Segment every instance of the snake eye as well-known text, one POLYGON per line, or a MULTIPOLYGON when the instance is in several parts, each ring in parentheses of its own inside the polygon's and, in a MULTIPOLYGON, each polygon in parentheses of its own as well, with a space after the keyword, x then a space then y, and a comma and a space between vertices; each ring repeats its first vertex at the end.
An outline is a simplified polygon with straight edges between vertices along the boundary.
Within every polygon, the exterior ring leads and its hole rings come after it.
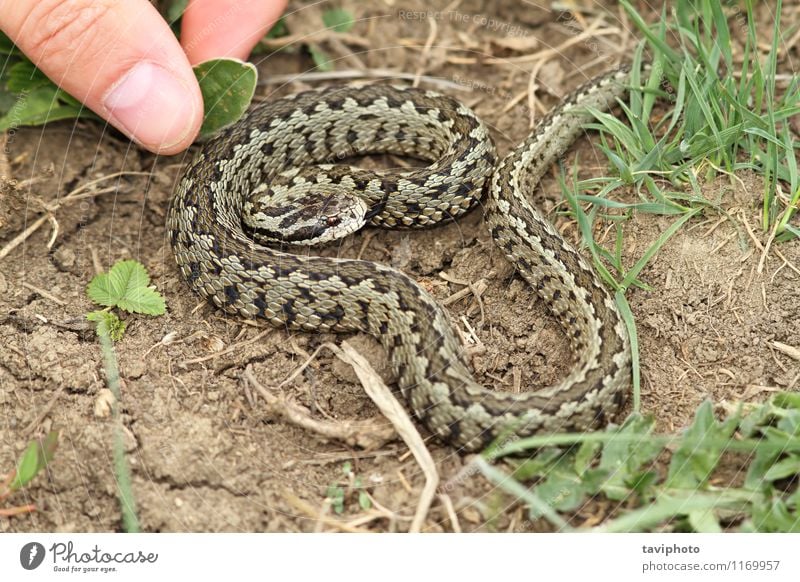
POLYGON ((341 217, 337 216, 331 216, 327 217, 327 226, 331 227, 336 226, 341 223, 341 217))

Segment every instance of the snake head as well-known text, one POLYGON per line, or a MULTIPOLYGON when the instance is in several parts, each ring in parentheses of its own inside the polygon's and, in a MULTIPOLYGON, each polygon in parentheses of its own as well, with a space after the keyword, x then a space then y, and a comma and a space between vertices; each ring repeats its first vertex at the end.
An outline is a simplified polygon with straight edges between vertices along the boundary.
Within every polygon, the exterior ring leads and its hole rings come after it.
POLYGON ((362 199, 331 184, 303 183, 284 188, 279 186, 261 187, 254 191, 244 206, 244 223, 252 237, 263 244, 274 244, 279 243, 310 246, 322 244, 337 240, 357 231, 366 224, 369 205, 362 199))

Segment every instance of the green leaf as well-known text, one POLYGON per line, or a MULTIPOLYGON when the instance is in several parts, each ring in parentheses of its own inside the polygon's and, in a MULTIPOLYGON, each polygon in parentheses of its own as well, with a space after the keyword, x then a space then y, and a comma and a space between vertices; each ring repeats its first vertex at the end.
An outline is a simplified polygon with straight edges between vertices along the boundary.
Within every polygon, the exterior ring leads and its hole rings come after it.
POLYGON ((668 477, 665 486, 670 487, 688 489, 696 489, 706 483, 717 463, 729 439, 738 425, 739 419, 737 414, 720 423, 715 420, 711 402, 707 400, 698 407, 694 422, 685 432, 678 447, 671 460, 668 477))
POLYGON ((774 399, 773 399, 748 413, 741 421, 739 429, 741 434, 746 437, 751 437, 760 433, 760 429, 768 424, 774 414, 775 410, 774 399))
POLYGON ((39 454, 38 449, 38 444, 34 441, 29 444, 18 463, 15 477, 10 486, 10 490, 16 490, 21 488, 33 479, 38 471, 39 462, 38 461, 39 454))
POLYGON ((654 419, 650 417, 643 417, 636 413, 628 417, 612 439, 604 446, 598 469, 606 471, 608 476, 600 488, 612 500, 622 500, 628 497, 635 486, 641 486, 640 480, 643 478, 641 469, 643 465, 652 461, 660 452, 662 448, 661 444, 653 440, 650 435, 654 426, 654 419))
POLYGON ((622 425, 617 429, 613 438, 607 442, 604 448, 599 467, 616 468, 624 465, 632 468, 636 468, 654 459, 661 449, 661 444, 649 438, 654 426, 654 418, 650 416, 645 416, 635 413, 627 417, 622 425))
POLYGON ((180 19, 185 11, 188 5, 189 0, 173 0, 170 4, 166 11, 168 22, 174 23, 180 19))
POLYGON ((330 485, 326 493, 326 497, 331 500, 331 506, 336 514, 342 514, 344 511, 344 503, 345 491, 341 486, 330 485))
MULTIPOLYGON (((121 292, 112 288, 111 281, 107 273, 101 273, 94 277, 87 288, 87 294, 91 300, 98 304, 111 307, 116 306, 117 301, 121 298, 121 292)), ((95 319, 91 321, 99 321, 95 319)))
MULTIPOLYGON (((631 511, 623 513, 620 517, 608 521, 596 530, 604 532, 632 532, 643 531, 652 528, 665 521, 683 515, 688 515, 697 511, 710 511, 717 508, 723 508, 736 511, 740 511, 746 502, 736 490, 711 493, 694 491, 680 496, 662 494, 653 502, 631 511)), ((744 499, 749 499, 752 494, 748 492, 744 499)))
POLYGON ((125 330, 127 326, 127 322, 121 321, 116 314, 103 310, 100 310, 87 313, 87 319, 97 324, 95 329, 98 336, 105 337, 109 337, 114 341, 118 341, 122 339, 125 330))
POLYGON ((553 509, 561 511, 571 511, 580 506, 587 492, 580 476, 576 474, 572 466, 571 459, 564 457, 551 469, 544 481, 535 487, 534 493, 553 509))
POLYGON ((44 439, 30 442, 17 465, 16 475, 9 486, 10 490, 17 490, 23 487, 33 479, 41 470, 47 466, 52 459, 57 447, 58 435, 58 431, 50 431, 44 439))
POLYGON ((312 44, 308 46, 309 52, 316 66, 318 71, 325 72, 333 70, 333 63, 323 51, 315 45, 312 44))
POLYGON ((85 107, 80 101, 62 89, 59 88, 57 95, 57 99, 61 102, 66 105, 71 105, 77 108, 83 108, 81 115, 81 117, 95 117, 100 120, 94 113, 87 109, 85 107))
POLYGON ((354 18, 351 13, 343 9, 330 9, 322 13, 322 20, 326 27, 336 32, 343 33, 348 31, 354 26, 354 18))
POLYGON ((128 290, 146 286, 149 284, 149 278, 143 266, 137 262, 132 260, 118 261, 107 273, 99 274, 93 278, 87 289, 87 293, 92 300, 99 304, 113 307, 117 305, 117 302, 124 298, 128 290))
POLYGON ((711 508, 707 508, 689 512, 688 516, 689 522, 694 531, 702 533, 721 533, 722 529, 711 508))
POLYGON ((289 34, 288 28, 285 21, 285 17, 280 17, 275 23, 265 36, 265 38, 271 39, 286 36, 289 34))
POLYGON ((364 510, 368 510, 372 507, 370 499, 366 492, 360 490, 358 498, 359 506, 364 510))
POLYGON ((780 408, 800 410, 800 393, 788 392, 781 392, 774 395, 772 399, 773 403, 780 408))
POLYGON ((16 55, 21 54, 19 50, 16 46, 4 33, 0 32, 0 54, 9 55, 16 55))
POLYGON ((65 119, 72 119, 80 117, 87 117, 92 115, 90 111, 82 107, 69 104, 61 104, 58 99, 61 91, 53 85, 41 87, 28 93, 18 95, 15 102, 4 116, 0 120, 0 131, 21 126, 32 126, 41 125, 45 123, 65 119))
POLYGON ((147 287, 140 287, 126 291, 125 297, 120 300, 117 304, 119 308, 129 312, 151 315, 161 315, 165 313, 165 303, 163 297, 154 289, 147 287))
POLYGON ((208 136, 237 121, 244 113, 252 100, 257 82, 257 71, 254 65, 235 59, 214 59, 194 66, 194 71, 200 85, 205 107, 205 116, 200 132, 202 136, 208 136))
POLYGON ((800 239, 800 229, 788 224, 784 225, 784 231, 782 234, 786 241, 793 239, 791 238, 796 238, 800 239))
POLYGON ((13 65, 9 68, 7 86, 8 90, 14 93, 21 93, 38 89, 45 86, 56 87, 45 74, 28 60, 23 60, 13 65))
POLYGON ((629 482, 630 489, 644 498, 649 496, 651 492, 651 488, 655 487, 656 483, 658 479, 658 475, 656 471, 643 471, 633 475, 632 479, 629 482))
MULTIPOLYGON (((515 480, 523 481, 548 474, 550 470, 558 461, 564 453, 558 449, 554 447, 541 449, 533 458, 520 461, 512 473, 515 480)), ((492 459, 492 455, 488 455, 484 458, 492 459)), ((518 461, 511 460, 512 464, 518 461)))
POLYGON ((780 419, 777 424, 778 429, 792 436, 800 436, 800 410, 786 410, 783 411, 780 419))
POLYGON ((768 481, 773 481, 800 474, 800 458, 794 455, 792 455, 777 462, 769 468, 763 478, 768 481))
POLYGON ((575 454, 574 465, 576 473, 583 475, 590 467, 597 453, 600 449, 602 445, 598 442, 593 442, 587 441, 580 446, 575 454))
POLYGON ((0 90, 0 121, 4 117, 13 106, 17 99, 18 98, 14 95, 5 91, 0 90))
POLYGON ((154 315, 162 315, 165 311, 165 305, 163 297, 156 291, 148 286, 150 281, 148 274, 143 265, 133 260, 124 260, 116 263, 107 274, 102 273, 94 277, 87 288, 87 295, 96 303, 110 307, 118 307, 126 311, 154 315))
POLYGON ((774 450, 766 447, 762 447, 757 450, 753 461, 749 464, 744 484, 745 488, 752 490, 757 490, 761 487, 765 480, 765 476, 780 455, 780 450, 774 450))
POLYGON ((765 532, 773 532, 788 533, 800 531, 800 516, 795 512, 790 511, 785 502, 780 499, 774 499, 754 504, 750 526, 756 531, 765 532))

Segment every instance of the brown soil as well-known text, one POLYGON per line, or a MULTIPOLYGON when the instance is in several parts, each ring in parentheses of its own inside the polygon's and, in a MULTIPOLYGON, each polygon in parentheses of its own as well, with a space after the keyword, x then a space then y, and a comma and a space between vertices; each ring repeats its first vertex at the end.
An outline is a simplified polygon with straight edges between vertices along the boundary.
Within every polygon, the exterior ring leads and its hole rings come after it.
MULTIPOLYGON (((92 275, 125 257, 143 262, 169 305, 164 318, 128 317, 129 329, 117 348, 123 384, 124 434, 142 526, 147 531, 308 531, 337 528, 318 519, 323 514, 344 521, 374 515, 357 527, 379 531, 407 529, 425 479, 399 440, 373 452, 329 442, 270 414, 241 377, 247 365, 265 386, 276 387, 323 342, 342 342, 342 336, 288 333, 223 315, 192 294, 180 278, 165 236, 165 211, 185 157, 158 158, 141 151, 98 123, 81 122, 18 130, 8 137, 7 165, 17 186, 4 182, 0 210, 0 249, 42 216, 42 208, 83 187, 90 196, 63 205, 0 263, 0 471, 9 470, 30 439, 55 427, 61 431, 61 446, 48 472, 9 501, 38 504, 36 513, 0 521, 0 531, 104 531, 122 528, 111 451, 113 425, 103 405, 107 399, 99 344, 82 317, 92 308, 84 290, 92 275), (324 503, 328 486, 342 481, 346 461, 382 509, 362 511, 354 494, 347 497, 342 519, 324 503)), ((758 226, 762 184, 757 176, 746 174, 706 184, 705 195, 719 205, 684 226, 651 261, 639 277, 653 290, 631 289, 628 296, 637 324, 641 347, 643 411, 655 415, 660 431, 681 430, 702 400, 758 402, 776 390, 797 389, 800 364, 775 349, 772 342, 797 343, 800 248, 795 242, 762 251, 767 238, 758 226)), ((537 95, 544 111, 573 86, 630 54, 632 27, 615 8, 611 13, 589 11, 575 20, 523 2, 462 2, 343 2, 362 21, 344 39, 319 41, 341 68, 391 68, 438 78, 448 85, 421 83, 451 93, 469 105, 489 124, 502 154, 529 132, 528 86, 531 67, 539 67, 537 95), (542 61, 520 62, 522 56, 574 41, 542 61), (421 19, 415 10, 443 10, 436 18, 421 19), (601 25, 595 35, 575 36, 594 23, 601 25)), ((471 359, 480 381, 506 389, 552 382, 564 375, 570 360, 567 342, 540 303, 493 246, 478 211, 456 224, 424 232, 364 232, 345 241, 335 252, 385 262, 407 271, 442 301, 464 287, 444 280, 487 281, 482 313, 471 294, 448 307, 461 330, 467 321, 486 348, 471 359)), ((368 419, 378 414, 349 369, 325 350, 282 391, 321 419, 368 419)), ((467 473, 447 488, 462 530, 541 530, 547 524, 527 522, 522 508, 477 475, 467 473)), ((623 223, 625 264, 632 265, 671 222, 669 218, 640 214, 623 223)), ((306 71, 313 66, 305 51, 281 51, 258 63, 263 77, 306 71)), ((577 240, 576 223, 553 212, 561 194, 553 171, 535 196, 568 239, 577 240)), ((429 441, 443 480, 454 479, 468 461, 446 446, 429 441)), ((584 174, 600 173, 603 163, 589 136, 572 150, 579 153, 584 174)), ((319 9, 307 9, 288 18, 292 33, 320 28, 319 9)), ((445 506, 436 501, 425 525, 429 531, 453 531, 445 506)), ((385 356, 370 337, 349 338, 377 367, 385 366, 385 356)), ((600 221, 596 236, 613 247, 613 231, 600 221)), ((601 509, 588 505, 572 520, 578 526, 601 509)), ((797 23, 797 8, 787 8, 786 29, 797 23)), ((295 81, 279 88, 282 95, 307 85, 295 81)))

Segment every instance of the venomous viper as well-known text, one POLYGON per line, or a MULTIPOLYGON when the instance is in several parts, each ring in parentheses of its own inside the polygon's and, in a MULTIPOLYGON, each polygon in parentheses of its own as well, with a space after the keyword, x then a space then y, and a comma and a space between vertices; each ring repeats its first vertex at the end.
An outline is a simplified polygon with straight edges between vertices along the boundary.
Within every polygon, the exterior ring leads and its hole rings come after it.
POLYGON ((618 411, 626 399, 630 381, 630 344, 613 298, 588 265, 533 207, 527 198, 550 165, 569 147, 590 117, 585 107, 606 110, 625 94, 631 72, 626 66, 592 80, 568 95, 517 148, 496 164, 494 146, 483 123, 466 106, 433 91, 377 85, 307 91, 260 106, 204 147, 182 176, 168 215, 168 229, 179 268, 191 287, 227 312, 264 318, 276 326, 305 331, 367 332, 378 338, 387 350, 400 387, 420 421, 446 441, 469 451, 480 450, 499 436, 522 437, 541 432, 588 430, 599 426, 618 411), (270 240, 305 242, 339 237, 365 223, 393 228, 425 227, 460 215, 475 206, 486 189, 485 216, 495 242, 548 307, 567 334, 577 360, 572 372, 558 384, 530 392, 510 393, 488 390, 474 381, 444 310, 408 276, 387 266, 359 260, 296 255, 266 246, 270 240), (330 164, 347 156, 389 152, 427 160, 431 165, 406 171, 375 171, 330 164))

